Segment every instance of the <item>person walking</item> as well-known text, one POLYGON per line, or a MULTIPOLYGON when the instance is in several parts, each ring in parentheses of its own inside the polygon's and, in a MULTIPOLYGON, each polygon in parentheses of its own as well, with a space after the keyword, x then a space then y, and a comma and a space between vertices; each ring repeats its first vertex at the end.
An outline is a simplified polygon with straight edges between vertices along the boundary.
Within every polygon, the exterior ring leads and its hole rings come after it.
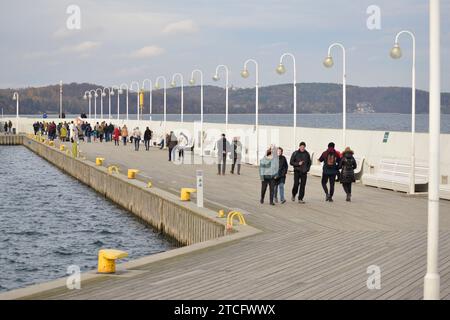
POLYGON ((177 144, 179 160, 184 160, 184 154, 185 148, 186 148, 188 143, 187 138, 183 133, 181 133, 178 139, 178 146, 177 144))
POLYGON ((5 135, 8 134, 8 122, 5 121, 4 126, 4 131, 5 135))
POLYGON ((274 197, 275 204, 276 203, 278 203, 278 194, 281 195, 279 199, 281 203, 282 204, 286 203, 284 192, 284 188, 286 180, 286 176, 288 171, 288 165, 286 157, 283 154, 283 150, 280 146, 277 150, 278 162, 278 172, 275 178, 274 197))
POLYGON ((13 125, 11 120, 9 120, 8 125, 8 131, 11 135, 12 133, 12 127, 13 125))
POLYGON ((270 205, 275 205, 274 200, 275 177, 277 176, 278 172, 278 159, 274 159, 272 149, 268 149, 263 159, 260 160, 259 173, 261 181, 261 194, 260 203, 264 204, 265 196, 268 186, 269 188, 269 193, 270 205))
POLYGON ((139 127, 136 127, 133 132, 133 140, 135 147, 135 151, 139 151, 140 144, 141 138, 141 133, 139 129, 139 127))
POLYGON ((218 175, 225 175, 226 169, 226 161, 227 155, 231 148, 230 144, 226 138, 225 134, 222 134, 221 137, 216 143, 215 149, 217 150, 218 164, 218 175))
POLYGON ((335 149, 335 145, 332 141, 328 145, 328 149, 322 153, 321 157, 319 158, 319 162, 323 162, 323 170, 321 183, 324 191, 326 195, 326 201, 333 202, 333 199, 335 183, 338 172, 338 168, 340 160, 340 153, 335 149), (329 183, 330 187, 328 191, 327 184, 329 183))
POLYGON ((60 129, 60 140, 63 142, 65 142, 67 137, 67 130, 65 126, 66 125, 62 125, 60 129))
POLYGON ((147 127, 144 133, 144 140, 146 151, 149 151, 150 147, 150 142, 152 138, 152 131, 147 127))
POLYGON ((231 168, 231 174, 235 174, 234 173, 235 168, 237 168, 237 174, 240 175, 241 166, 242 154, 242 143, 240 142, 238 137, 234 137, 236 138, 233 138, 232 147, 232 158, 233 162, 231 168))
POLYGON ((169 153, 169 160, 167 161, 172 161, 172 156, 175 148, 178 144, 178 141, 176 136, 174 132, 172 131, 170 131, 170 135, 169 133, 167 144, 169 153))
POLYGON ((295 201, 296 196, 298 193, 298 203, 305 204, 304 199, 307 180, 307 176, 311 166, 311 157, 308 151, 306 151, 306 142, 301 142, 298 150, 293 153, 290 160, 290 164, 294 169, 294 183, 292 191, 292 201, 295 201))
POLYGON ((121 132, 121 136, 123 141, 123 145, 126 146, 127 142, 128 134, 128 130, 126 125, 124 125, 121 132))
POLYGON ((340 177, 340 181, 346 194, 346 201, 351 203, 352 189, 352 183, 356 182, 355 175, 355 170, 357 167, 357 163, 354 157, 354 153, 349 146, 344 151, 341 159, 339 165, 339 169, 341 170, 340 177))
POLYGON ((115 127, 113 133, 113 138, 115 146, 119 146, 120 133, 120 129, 119 127, 115 127))

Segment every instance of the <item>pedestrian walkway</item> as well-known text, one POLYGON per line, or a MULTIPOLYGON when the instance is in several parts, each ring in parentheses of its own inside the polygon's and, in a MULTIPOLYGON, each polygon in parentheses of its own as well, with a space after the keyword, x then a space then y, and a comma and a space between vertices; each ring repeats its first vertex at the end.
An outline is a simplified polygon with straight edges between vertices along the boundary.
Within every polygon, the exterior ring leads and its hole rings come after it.
MULTIPOLYGON (((118 165, 124 172, 127 168, 140 169, 140 178, 152 181, 154 186, 178 194, 181 187, 195 187, 196 169, 203 169, 205 177, 205 204, 213 208, 238 208, 245 211, 247 223, 259 229, 264 233, 246 239, 138 268, 143 272, 133 277, 107 277, 84 283, 81 290, 70 291, 61 289, 41 294, 33 298, 48 299, 421 299, 423 292, 423 278, 425 274, 426 254, 427 199, 421 196, 411 197, 405 194, 356 185, 353 192, 353 203, 347 203, 341 186, 337 185, 334 203, 325 202, 325 197, 318 178, 309 177, 304 205, 289 201, 283 205, 272 206, 259 204, 260 183, 257 168, 244 165, 240 176, 234 175, 218 176, 216 165, 176 165, 167 161, 167 152, 156 149, 135 151, 133 145, 116 147, 111 143, 81 143, 80 149, 88 159, 93 160, 97 157, 105 158, 105 165, 118 165), (367 268, 374 265, 381 269, 381 290, 369 290, 367 286, 367 268)), ((441 201, 441 286, 443 298, 450 299, 450 202, 441 201)), ((289 196, 292 185, 292 176, 287 176, 286 191, 289 196)))

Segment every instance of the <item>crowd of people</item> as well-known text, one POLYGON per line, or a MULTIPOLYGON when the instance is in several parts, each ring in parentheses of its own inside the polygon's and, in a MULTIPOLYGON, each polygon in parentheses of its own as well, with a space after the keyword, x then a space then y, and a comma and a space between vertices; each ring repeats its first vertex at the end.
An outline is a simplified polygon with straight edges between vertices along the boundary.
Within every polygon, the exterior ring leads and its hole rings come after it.
MULTIPOLYGON (((150 150, 151 142, 161 149, 168 148, 168 161, 174 161, 178 154, 178 160, 183 161, 185 150, 193 151, 194 145, 190 146, 188 137, 182 132, 178 136, 172 131, 159 140, 154 140, 153 131, 147 126, 143 135, 138 126, 130 131, 126 125, 119 126, 104 122, 96 122, 93 128, 87 120, 77 124, 72 121, 59 123, 51 122, 37 122, 33 124, 34 132, 48 135, 50 140, 59 139, 63 141, 108 142, 113 141, 116 146, 122 145, 126 146, 128 142, 134 144, 134 150, 139 152, 142 139, 143 140, 146 152, 150 150)), ((260 203, 263 205, 268 188, 270 205, 277 203, 286 204, 285 191, 286 178, 290 165, 293 169, 293 176, 292 201, 298 200, 299 204, 304 204, 305 191, 309 172, 312 164, 311 154, 306 150, 306 142, 301 142, 298 149, 292 154, 289 163, 284 155, 284 148, 272 146, 266 151, 265 155, 259 162, 259 174, 261 182, 261 194, 260 203)), ((352 194, 352 185, 355 181, 355 170, 358 166, 352 151, 348 146, 342 153, 335 149, 335 144, 331 141, 318 160, 323 164, 321 184, 325 194, 325 201, 333 202, 336 181, 340 181, 346 195, 346 201, 350 202, 352 194)), ((241 166, 243 146, 238 137, 234 137, 230 143, 224 133, 215 144, 214 149, 217 155, 217 175, 226 175, 227 158, 231 160, 231 174, 241 175, 241 166)))
POLYGON ((13 124, 11 120, 7 121, 5 121, 2 125, 0 129, 0 130, 3 129, 3 133, 6 134, 12 134, 13 132, 13 124))
MULTIPOLYGON (((336 181, 340 181, 346 195, 346 201, 351 203, 352 189, 352 184, 356 181, 355 176, 355 170, 357 167, 357 163, 354 157, 354 152, 348 147, 341 153, 335 149, 335 144, 330 142, 327 148, 321 155, 318 161, 323 163, 321 184, 325 194, 325 200, 328 202, 333 202, 336 181)), ((289 166, 287 160, 283 154, 283 149, 271 147, 267 151, 263 159, 260 160, 260 165, 259 170, 261 182, 261 204, 264 203, 267 188, 269 188, 269 196, 270 204, 275 205, 279 199, 283 205, 286 201, 284 194, 284 187, 289 166)), ((292 192, 292 201, 296 200, 298 194, 298 203, 304 204, 305 191, 308 174, 310 170, 312 162, 310 154, 306 149, 306 142, 301 142, 298 150, 292 154, 289 164, 293 167, 294 173, 294 180, 292 192)))

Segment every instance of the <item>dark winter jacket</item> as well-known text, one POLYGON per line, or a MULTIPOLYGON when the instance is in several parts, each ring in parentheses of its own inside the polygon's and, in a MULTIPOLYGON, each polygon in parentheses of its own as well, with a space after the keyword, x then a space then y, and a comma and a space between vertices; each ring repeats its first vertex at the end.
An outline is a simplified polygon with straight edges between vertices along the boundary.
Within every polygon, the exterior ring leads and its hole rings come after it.
POLYGON ((152 131, 150 129, 146 129, 146 131, 144 133, 144 140, 147 141, 151 140, 152 136, 152 131))
POLYGON ((323 174, 326 175, 337 175, 339 170, 339 165, 341 156, 339 152, 333 148, 330 148, 323 152, 320 158, 319 159, 320 162, 323 162, 323 174), (334 161, 330 161, 333 160, 334 158, 334 161))
POLYGON ((303 173, 307 173, 310 171, 311 163, 311 159, 310 155, 308 151, 301 152, 299 149, 292 154, 290 161, 290 165, 292 165, 293 166, 295 171, 303 173), (300 166, 300 162, 304 162, 301 164, 300 166))
POLYGON ((344 153, 342 159, 340 160, 339 169, 341 170, 340 181, 342 183, 351 183, 356 181, 355 178, 355 173, 354 171, 357 167, 357 163, 354 157, 353 156, 353 151, 349 151, 349 152, 344 153))
POLYGON ((288 171, 288 165, 287 160, 285 156, 282 155, 278 157, 278 167, 279 165, 278 173, 275 179, 277 184, 282 183, 284 184, 286 180, 286 176, 288 171))

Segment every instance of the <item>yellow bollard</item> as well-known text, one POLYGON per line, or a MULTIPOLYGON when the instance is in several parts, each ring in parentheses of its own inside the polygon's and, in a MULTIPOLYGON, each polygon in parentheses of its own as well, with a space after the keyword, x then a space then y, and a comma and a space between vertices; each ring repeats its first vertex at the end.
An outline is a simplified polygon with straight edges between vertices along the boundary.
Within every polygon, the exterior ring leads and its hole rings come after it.
POLYGON ((147 185, 147 188, 152 188, 152 182, 149 181, 147 185))
POLYGON ((180 199, 183 201, 190 201, 190 194, 196 192, 196 189, 190 188, 182 188, 181 191, 180 199))
POLYGON ((224 210, 220 210, 218 213, 218 218, 224 218, 225 217, 225 213, 224 210))
POLYGON ((60 145, 60 151, 65 151, 65 145, 60 145))
POLYGON ((96 165, 99 166, 103 165, 103 163, 105 159, 106 158, 102 158, 98 157, 96 159, 96 165))
POLYGON ((140 171, 136 169, 129 169, 128 172, 128 179, 134 179, 136 178, 136 174, 140 171))
POLYGON ((53 147, 54 145, 54 141, 49 141, 49 146, 53 147))
POLYGON ((113 166, 109 166, 108 168, 108 172, 111 176, 114 173, 119 173, 119 168, 117 166, 111 165, 113 166))
POLYGON ((98 251, 98 273, 115 273, 116 269, 115 267, 116 265, 116 260, 119 259, 123 258, 128 256, 128 253, 123 251, 112 249, 103 249, 98 251))

